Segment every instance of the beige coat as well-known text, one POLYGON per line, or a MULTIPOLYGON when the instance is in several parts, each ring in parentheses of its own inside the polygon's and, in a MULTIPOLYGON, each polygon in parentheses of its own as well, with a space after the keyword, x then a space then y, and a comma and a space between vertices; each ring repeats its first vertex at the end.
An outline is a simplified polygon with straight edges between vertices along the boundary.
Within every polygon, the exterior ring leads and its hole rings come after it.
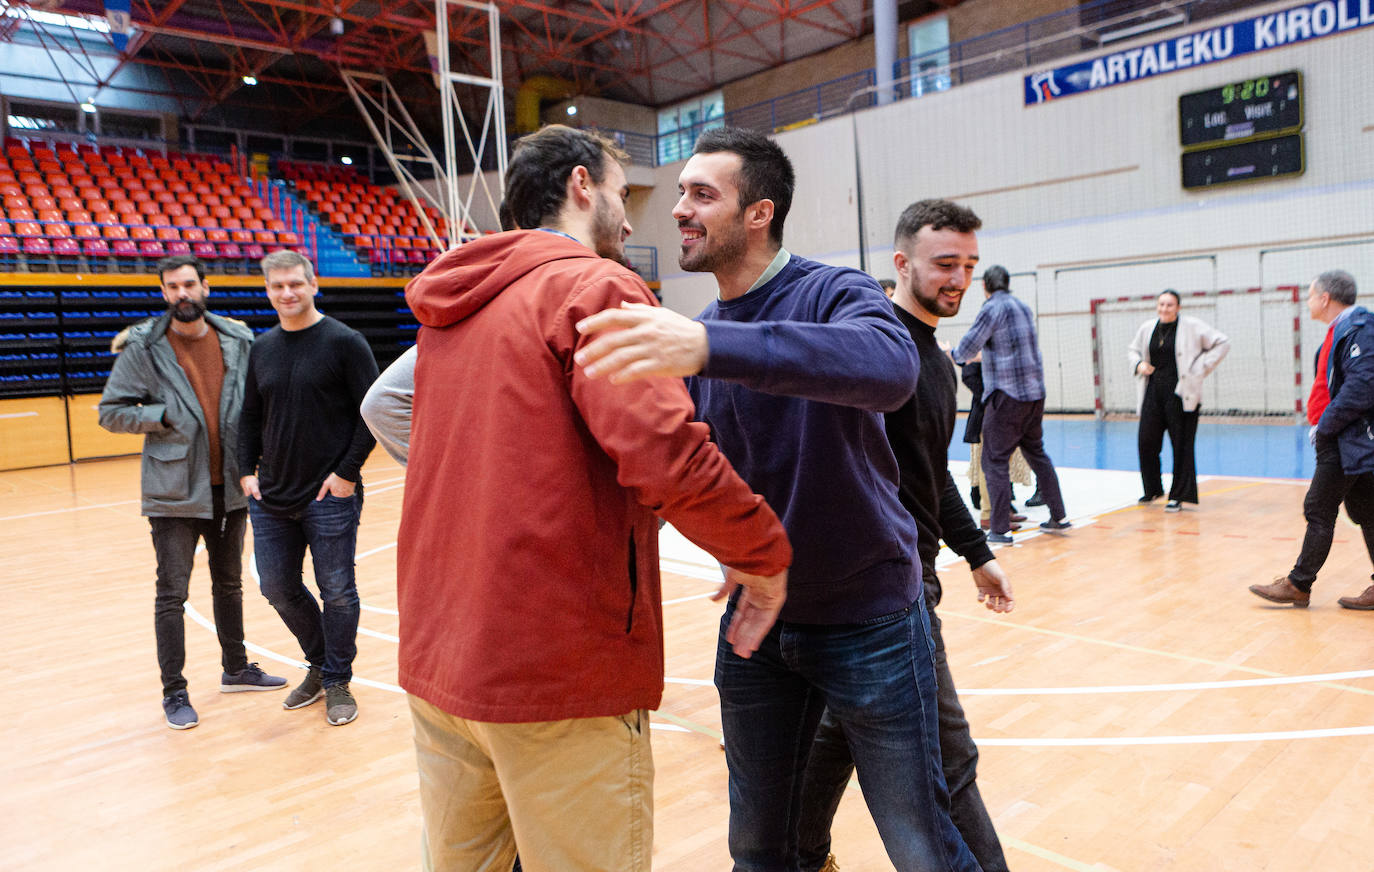
MULTIPOLYGON (((1184 411, 1191 412, 1197 409, 1201 401, 1203 379, 1213 371, 1229 351, 1229 341, 1226 335, 1197 318, 1179 315, 1175 340, 1175 354, 1179 380, 1174 391, 1182 400, 1184 411)), ((1159 319, 1152 319, 1142 324, 1129 346, 1128 357, 1136 379, 1137 395, 1136 412, 1141 412, 1148 376, 1138 371, 1139 364, 1148 359, 1148 344, 1159 319)))

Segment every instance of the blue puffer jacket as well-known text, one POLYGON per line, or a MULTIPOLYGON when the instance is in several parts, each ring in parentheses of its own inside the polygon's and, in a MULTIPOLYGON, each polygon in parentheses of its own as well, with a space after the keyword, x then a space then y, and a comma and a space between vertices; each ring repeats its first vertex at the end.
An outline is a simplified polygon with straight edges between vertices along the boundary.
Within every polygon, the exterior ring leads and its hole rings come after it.
POLYGON ((1342 467, 1347 475, 1374 472, 1374 315, 1362 307, 1357 306, 1337 324, 1327 368, 1327 376, 1331 400, 1317 424, 1317 437, 1338 438, 1342 467))

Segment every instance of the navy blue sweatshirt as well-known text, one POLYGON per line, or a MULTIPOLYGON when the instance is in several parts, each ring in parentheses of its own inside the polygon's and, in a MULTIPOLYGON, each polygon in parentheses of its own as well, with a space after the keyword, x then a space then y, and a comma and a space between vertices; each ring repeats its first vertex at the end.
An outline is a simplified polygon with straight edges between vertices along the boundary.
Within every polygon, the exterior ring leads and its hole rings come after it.
POLYGON ((876 281, 864 273, 793 256, 781 272, 764 285, 734 300, 712 302, 699 317, 708 331, 709 359, 701 375, 687 380, 699 417, 711 427, 712 437, 737 471, 782 519, 795 553, 781 620, 812 624, 851 624, 907 608, 922 594, 915 522, 899 501, 897 464, 884 431, 883 413, 900 408, 913 394, 920 368, 916 348, 876 281))

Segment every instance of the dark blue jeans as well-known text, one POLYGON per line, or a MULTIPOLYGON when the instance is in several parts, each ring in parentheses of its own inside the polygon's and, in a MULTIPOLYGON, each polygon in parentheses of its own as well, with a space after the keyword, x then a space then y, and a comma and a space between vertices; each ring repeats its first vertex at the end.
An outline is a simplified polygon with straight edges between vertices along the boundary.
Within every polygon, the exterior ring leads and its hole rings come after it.
POLYGON ((720 696, 729 778, 730 818, 729 845, 736 872, 797 872, 804 772, 817 726, 827 705, 845 734, 855 762, 861 789, 891 861, 899 872, 975 872, 980 869, 951 821, 938 740, 936 685, 929 625, 924 603, 919 600, 906 610, 854 625, 823 626, 777 623, 751 659, 738 658, 723 639, 734 609, 728 607, 720 625, 715 680, 720 696))
POLYGON ((223 509, 223 486, 214 486, 213 491, 213 519, 149 517, 149 524, 157 562, 155 605, 155 632, 158 658, 164 697, 188 687, 183 672, 185 657, 184 606, 189 596, 189 585, 197 542, 204 538, 211 581, 213 612, 225 672, 234 673, 246 667, 241 579, 241 558, 248 513, 241 509, 226 513, 223 509))
MULTIPOLYGON (((950 796, 951 818, 984 872, 1006 872, 1007 864, 994 826, 983 802, 976 781, 978 753, 952 679, 941 634, 941 623, 932 601, 928 603, 938 688, 939 737, 943 772, 950 796)), ((816 872, 822 868, 831 849, 831 824, 855 766, 843 730, 828 712, 823 718, 811 751, 806 772, 800 828, 800 856, 802 872, 816 872)))
POLYGON ((321 668, 323 684, 327 687, 351 681, 360 609, 355 576, 356 537, 363 500, 361 484, 351 498, 340 498, 328 495, 321 501, 311 501, 303 511, 290 515, 278 515, 263 508, 257 500, 248 500, 254 536, 254 554, 262 592, 300 644, 309 665, 321 668), (307 545, 310 550, 323 610, 302 581, 302 570, 307 545))

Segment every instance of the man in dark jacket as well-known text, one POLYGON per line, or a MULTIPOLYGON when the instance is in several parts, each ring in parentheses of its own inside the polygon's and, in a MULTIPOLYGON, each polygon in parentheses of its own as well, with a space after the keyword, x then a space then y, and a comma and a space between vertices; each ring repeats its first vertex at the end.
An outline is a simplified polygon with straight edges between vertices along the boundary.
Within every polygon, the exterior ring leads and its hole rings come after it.
MULTIPOLYGON (((1319 275, 1310 286, 1307 301, 1312 318, 1331 325, 1318 352, 1309 402, 1309 419, 1313 424, 1311 436, 1316 452, 1316 467, 1303 505, 1307 528, 1298 560, 1290 572, 1268 584, 1250 586, 1249 591, 1268 601, 1303 608, 1309 605, 1311 588, 1330 551, 1340 504, 1344 501, 1350 518, 1361 527, 1366 547, 1374 564, 1374 315, 1356 304, 1356 286, 1352 275, 1337 269, 1319 275)), ((1374 584, 1357 596, 1339 598, 1339 605, 1349 609, 1374 610, 1374 584)))
MULTIPOLYGON (((916 392, 901 408, 885 415, 885 429, 899 465, 901 503, 916 521, 926 604, 929 612, 938 689, 939 743, 953 821, 984 872, 1005 872, 1007 866, 1000 843, 975 781, 978 752, 954 687, 936 611, 943 590, 934 566, 942 539, 969 564, 979 597, 994 612, 1010 612, 1014 605, 1010 583, 964 503, 948 467, 948 451, 956 419, 956 383, 953 364, 934 336, 940 318, 956 316, 979 256, 976 234, 982 222, 970 209, 939 199, 914 202, 900 215, 895 234, 894 264, 899 278, 893 300, 895 313, 909 332, 921 357, 916 392)), ((801 807, 800 852, 803 872, 837 868, 828 860, 831 823, 855 767, 841 726, 827 713, 822 722, 808 760, 801 807)))
POLYGON ((149 520, 157 562, 155 628, 159 666, 162 674, 164 715, 170 728, 184 731, 198 724, 182 671, 185 659, 184 608, 197 541, 204 537, 211 576, 214 620, 222 652, 221 692, 272 690, 285 687, 285 679, 267 675, 247 661, 243 637, 241 558, 246 522, 246 498, 232 485, 238 478, 235 440, 243 399, 244 379, 252 333, 244 324, 206 313, 207 286, 202 262, 185 255, 165 258, 157 265, 168 313, 136 323, 116 339, 118 356, 98 405, 100 426, 113 432, 145 434, 142 462, 142 512, 149 520))

